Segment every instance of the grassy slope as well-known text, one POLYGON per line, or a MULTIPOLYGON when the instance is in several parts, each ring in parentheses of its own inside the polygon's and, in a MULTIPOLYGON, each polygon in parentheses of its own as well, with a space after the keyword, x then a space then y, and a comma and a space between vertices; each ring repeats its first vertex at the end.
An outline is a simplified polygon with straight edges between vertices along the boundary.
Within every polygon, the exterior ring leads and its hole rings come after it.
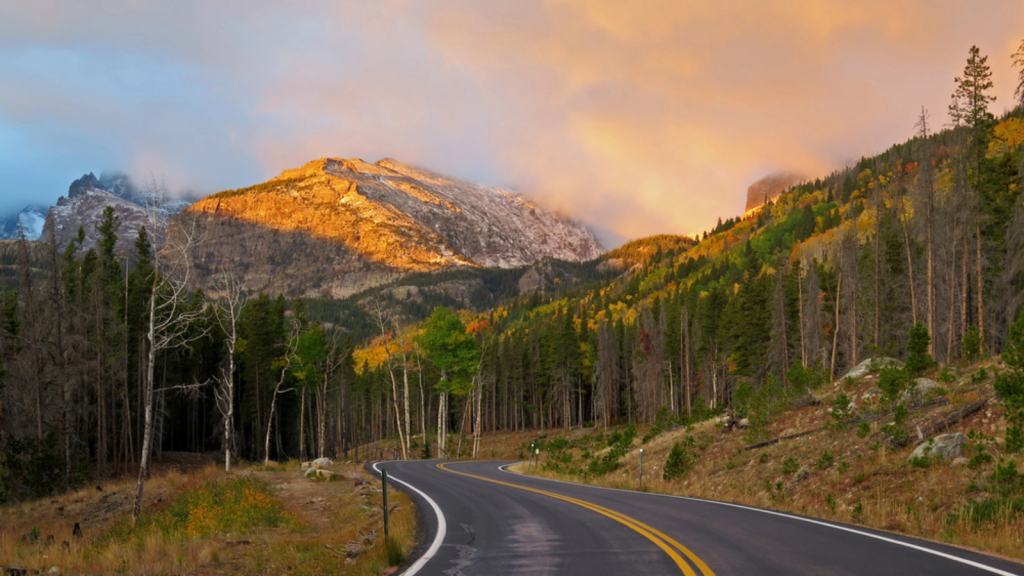
MULTIPOLYGON (((526 456, 530 442, 539 439, 549 444, 560 437, 568 440, 564 450, 544 450, 531 472, 539 476, 635 490, 638 484, 639 447, 645 448, 644 490, 707 498, 787 511, 967 546, 1017 559, 1024 559, 1024 515, 1003 515, 977 524, 960 513, 971 503, 996 498, 989 480, 995 464, 990 462, 975 469, 951 466, 949 461, 932 462, 928 467, 912 466, 907 460, 915 444, 896 449, 885 444, 878 426, 891 420, 891 415, 871 424, 871 434, 859 438, 856 424, 841 430, 828 429, 754 450, 743 450, 754 441, 818 429, 832 421, 828 408, 841 391, 852 397, 865 416, 871 413, 869 398, 879 395, 875 375, 869 375, 851 384, 841 381, 813 393, 821 403, 775 413, 763 431, 723 431, 718 420, 706 421, 688 428, 677 427, 642 444, 641 439, 650 426, 642 426, 618 470, 598 475, 586 473, 584 452, 599 458, 607 448, 602 439, 611 431, 602 429, 550 430, 543 434, 524 432, 487 436, 482 443, 481 458, 515 459, 526 456), (669 450, 676 441, 687 445, 688 436, 694 439, 689 452, 696 457, 691 471, 677 480, 663 481, 662 472, 669 450), (827 451, 833 457, 830 465, 822 455, 827 451)), ((945 394, 929 397, 931 404, 911 410, 908 428, 912 431, 980 398, 993 396, 991 370, 999 361, 985 361, 989 378, 972 383, 971 376, 981 364, 960 372, 945 394)), ((992 440, 965 444, 967 458, 975 455, 978 445, 999 460, 1006 428, 1002 407, 992 399, 983 409, 950 428, 946 432, 982 433, 992 440)), ((525 472, 525 464, 513 469, 525 472)))
MULTIPOLYGON (((105 538, 129 521, 134 482, 126 479, 105 484, 102 492, 93 487, 55 497, 0 507, 0 565, 18 565, 45 572, 55 565, 63 573, 104 573, 159 574, 171 573, 210 574, 258 573, 275 574, 378 574, 389 571, 383 536, 375 538, 365 552, 350 561, 336 551, 370 533, 382 534, 380 483, 355 464, 333 466, 344 480, 336 482, 315 482, 305 479, 295 462, 267 468, 244 465, 227 474, 213 464, 180 468, 165 466, 147 483, 144 515, 165 512, 184 491, 209 481, 220 482, 251 475, 268 483, 274 498, 279 499, 290 521, 284 527, 255 527, 234 533, 219 533, 200 537, 162 532, 135 538, 105 538), (75 521, 80 522, 85 537, 79 540, 70 535, 75 521), (39 542, 32 544, 21 537, 38 527, 39 542), (65 553, 61 542, 67 540, 71 547, 65 553), (46 544, 48 535, 54 535, 54 544, 46 544), (354 484, 356 476, 366 484, 354 484)), ((402 494, 394 494, 388 503, 397 508, 391 517, 390 528, 405 556, 413 549, 416 529, 413 504, 402 494)), ((215 510, 218 515, 229 511, 215 510)))

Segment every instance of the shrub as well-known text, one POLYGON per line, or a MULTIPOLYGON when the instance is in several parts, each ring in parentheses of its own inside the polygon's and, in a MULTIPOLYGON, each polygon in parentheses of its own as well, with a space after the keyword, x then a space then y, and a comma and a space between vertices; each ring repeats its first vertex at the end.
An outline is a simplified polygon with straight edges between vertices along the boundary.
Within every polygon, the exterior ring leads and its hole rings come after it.
POLYGON ((783 462, 782 466, 782 470, 783 474, 791 474, 795 472, 799 469, 799 464, 794 457, 791 456, 786 458, 783 462))
POLYGON ((979 331, 976 325, 971 325, 966 332, 961 342, 961 357, 967 363, 972 363, 978 360, 981 355, 981 340, 979 331))
POLYGON ((99 542, 125 542, 142 539, 148 534, 157 534, 174 538, 204 537, 222 533, 247 533, 256 528, 269 527, 295 528, 298 524, 296 519, 284 511, 283 504, 266 482, 252 477, 242 477, 223 482, 209 482, 189 488, 176 497, 166 510, 143 516, 133 525, 130 520, 116 525, 99 542))
POLYGON ((865 438, 869 435, 871 430, 870 425, 867 421, 863 421, 858 425, 857 436, 860 438, 865 438))
POLYGON ((881 431, 889 437, 889 441, 894 444, 900 444, 905 442, 909 437, 904 427, 904 423, 909 415, 909 411, 903 403, 898 403, 894 411, 894 419, 893 423, 882 426, 881 431))
POLYGON ((905 366, 908 375, 911 378, 919 377, 935 366, 935 362, 928 352, 928 348, 931 341, 927 328, 919 322, 910 329, 907 347, 907 360, 905 366))
POLYGON ((885 402, 894 402, 899 396, 901 392, 907 388, 909 381, 907 370, 891 366, 886 366, 880 371, 878 381, 878 387, 882 391, 885 402))
POLYGON ((980 501, 970 501, 964 504, 957 513, 951 514, 946 518, 947 525, 963 520, 969 521, 976 527, 985 524, 993 523, 1003 518, 1011 520, 1024 516, 1024 497, 995 497, 980 501))
POLYGON ((840 393, 836 398, 833 404, 831 415, 833 421, 830 426, 837 430, 844 428, 847 424, 852 414, 853 408, 850 398, 844 393, 840 393))
POLYGON ((829 451, 825 450, 819 459, 816 463, 815 467, 819 470, 824 470, 830 468, 834 462, 834 458, 829 451))
POLYGON ((663 472, 663 479, 667 481, 683 476, 691 469, 693 457, 688 451, 684 449, 680 443, 676 442, 671 449, 666 461, 663 472))
POLYGON ((937 380, 945 384, 949 384, 955 382, 957 376, 951 371, 949 365, 944 366, 937 377, 937 380))
POLYGON ((987 370, 983 367, 980 367, 971 377, 971 384, 977 384, 982 382, 988 378, 987 370))

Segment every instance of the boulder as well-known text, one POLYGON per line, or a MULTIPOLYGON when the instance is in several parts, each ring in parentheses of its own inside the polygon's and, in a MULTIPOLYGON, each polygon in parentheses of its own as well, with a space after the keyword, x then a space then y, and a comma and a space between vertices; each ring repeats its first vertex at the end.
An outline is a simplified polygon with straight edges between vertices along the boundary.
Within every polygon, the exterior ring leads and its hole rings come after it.
POLYGON ((897 359, 886 357, 880 358, 870 358, 863 361, 850 370, 838 380, 842 381, 848 378, 858 379, 869 373, 873 363, 880 368, 891 364, 899 367, 904 366, 902 362, 897 359))
POLYGON ((957 468, 966 466, 970 461, 966 458, 961 456, 954 459, 950 465, 951 468, 957 468))
POLYGON ((334 463, 330 459, 325 457, 321 457, 316 459, 312 461, 312 466, 318 468, 325 468, 330 466, 334 463))
POLYGON ((901 401, 906 401, 913 397, 914 398, 924 398, 928 392, 942 386, 937 382, 929 378, 922 377, 914 379, 912 387, 901 393, 900 398, 901 401))
POLYGON ((745 418, 743 418, 738 421, 737 426, 740 429, 747 429, 750 427, 750 423, 749 419, 745 418))
POLYGON ((963 455, 963 444, 967 437, 962 433, 955 433, 953 434, 944 434, 936 436, 918 446, 908 458, 908 461, 921 458, 946 459, 954 459, 963 455))

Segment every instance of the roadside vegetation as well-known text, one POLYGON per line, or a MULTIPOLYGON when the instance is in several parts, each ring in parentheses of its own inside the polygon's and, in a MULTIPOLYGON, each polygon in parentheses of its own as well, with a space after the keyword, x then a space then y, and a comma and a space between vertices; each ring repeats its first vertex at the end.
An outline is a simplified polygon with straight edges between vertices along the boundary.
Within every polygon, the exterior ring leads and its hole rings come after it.
POLYGON ((16 566, 45 573, 84 574, 236 574, 333 574, 376 575, 403 561, 415 547, 416 524, 412 504, 402 493, 390 492, 389 543, 384 540, 380 483, 356 465, 333 465, 323 474, 334 481, 317 481, 306 477, 296 461, 266 466, 243 465, 228 475, 214 465, 160 468, 150 482, 146 509, 135 523, 130 514, 133 482, 114 482, 50 498, 0 506, 0 566, 16 566))
MULTIPOLYGON (((1006 359, 990 359, 963 366, 929 370, 920 381, 909 380, 908 365, 871 361, 853 375, 800 393, 755 395, 732 415, 718 414, 699 422, 668 420, 652 425, 555 431, 520 439, 517 447, 502 437, 485 438, 483 449, 507 457, 528 457, 530 444, 540 447, 542 453, 531 463, 516 464, 511 470, 549 478, 634 490, 639 488, 639 449, 644 448, 643 489, 652 492, 691 496, 781 510, 965 546, 1017 559, 1024 559, 1024 466, 1017 441, 1024 364, 1011 352, 1006 359), (928 449, 939 434, 963 434, 963 445, 948 456, 931 454, 928 449), (924 456, 911 457, 919 446, 924 456), (918 430, 932 433, 918 437, 918 430)), ((1014 326, 1024 336, 1023 319, 1014 326)))

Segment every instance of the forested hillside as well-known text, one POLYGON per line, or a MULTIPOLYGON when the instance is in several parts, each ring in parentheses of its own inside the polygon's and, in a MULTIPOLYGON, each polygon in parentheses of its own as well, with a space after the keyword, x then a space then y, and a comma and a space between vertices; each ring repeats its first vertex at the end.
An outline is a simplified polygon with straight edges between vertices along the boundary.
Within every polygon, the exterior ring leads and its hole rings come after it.
POLYGON ((554 275, 542 289, 512 292, 505 274, 483 275, 476 303, 457 313, 438 307, 424 323, 411 322, 428 311, 414 302, 395 307, 395 286, 357 297, 341 315, 331 305, 248 295, 226 274, 215 301, 194 288, 188 228, 158 254, 140 233, 133 255, 117 253, 118 220, 108 210, 96 249, 83 250, 79 239, 66 246, 21 247, 23 258, 3 261, 18 281, 0 297, 0 498, 41 495, 95 478, 139 471, 144 479, 150 450, 224 451, 252 461, 348 453, 367 442, 397 435, 403 457, 454 452, 446 433, 694 419, 741 404, 753 394, 807 388, 837 376, 871 355, 905 357, 910 329, 918 323, 929 334, 928 353, 941 364, 1001 353, 1024 294, 1024 208, 1020 196, 1024 108, 993 118, 988 67, 976 48, 955 86, 949 122, 922 110, 915 137, 826 177, 795 186, 751 216, 726 219, 699 238, 659 236, 634 241, 602 257, 610 268, 582 264, 566 288, 554 275), (477 304, 501 302, 483 313, 477 304), (373 332, 373 340, 352 339, 373 332))

